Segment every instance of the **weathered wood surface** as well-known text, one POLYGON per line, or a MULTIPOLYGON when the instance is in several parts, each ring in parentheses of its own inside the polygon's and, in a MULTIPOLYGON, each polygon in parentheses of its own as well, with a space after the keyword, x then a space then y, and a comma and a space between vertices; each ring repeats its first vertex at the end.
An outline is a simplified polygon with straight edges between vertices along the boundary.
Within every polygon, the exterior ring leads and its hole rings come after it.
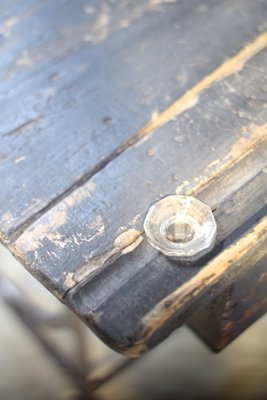
MULTIPOLYGON (((72 193, 27 229, 15 243, 14 250, 18 256, 22 257, 34 274, 39 274, 44 282, 49 277, 47 284, 50 290, 59 291, 61 298, 76 283, 90 274, 100 270, 99 266, 122 252, 130 245, 140 239, 144 214, 152 202, 169 193, 185 192, 187 182, 196 184, 233 162, 246 152, 250 153, 252 147, 259 143, 258 151, 248 164, 248 173, 244 174, 242 166, 236 178, 234 173, 232 179, 226 178, 224 182, 229 194, 223 187, 219 192, 211 190, 204 200, 211 205, 228 200, 232 201, 237 216, 233 219, 230 213, 221 216, 224 235, 238 228, 241 222, 249 218, 263 206, 265 193, 264 179, 266 175, 262 173, 260 188, 252 192, 251 207, 246 207, 251 195, 244 185, 262 170, 266 165, 266 130, 267 112, 263 104, 255 106, 251 98, 266 85, 264 73, 258 71, 252 75, 251 70, 259 61, 267 66, 266 50, 254 58, 239 74, 215 85, 202 95, 197 105, 153 134, 148 141, 139 146, 132 148, 116 159, 83 186, 72 193), (234 196, 242 196, 243 191, 247 198, 240 204, 234 201, 234 196), (202 156, 191 159, 193 154, 198 154, 200 143, 202 156), (243 118, 240 118, 238 107, 242 108, 243 118), (149 156, 149 149, 154 149, 155 155, 149 156), (231 111, 232 100, 237 111, 231 111), (142 176, 137 172, 142 164, 142 176), (177 134, 180 140, 176 141, 177 134)), ((139 258, 140 268, 157 257, 157 251, 146 246, 145 255, 139 258)), ((186 275, 193 271, 186 268, 186 275)), ((124 262, 130 265, 126 256, 124 262)), ((178 269, 174 268, 175 273, 179 274, 178 269)), ((135 264, 134 273, 138 272, 135 264)))
POLYGON ((267 257, 264 257, 241 276, 231 287, 226 289, 224 293, 210 303, 202 310, 193 316, 189 324, 192 329, 203 339, 212 350, 217 352, 223 349, 237 337, 248 327, 260 317, 267 312, 267 301, 266 297, 267 289, 267 257))
POLYGON ((10 241, 10 235, 27 225, 55 202, 91 176, 117 154, 138 138, 137 131, 157 113, 161 111, 249 42, 266 26, 267 12, 265 5, 262 1, 241 0, 234 2, 230 0, 201 2, 194 0, 180 2, 150 1, 118 1, 113 4, 105 0, 95 3, 84 1, 43 1, 10 2, 6 0, 1 3, 2 13, 5 17, 1 25, 0 106, 1 110, 0 121, 0 177, 4 185, 0 193, 0 228, 3 240, 10 241))
POLYGON ((0 193, 0 237, 31 273, 78 314, 107 342, 115 348, 128 354, 137 355, 152 347, 202 306, 208 303, 239 277, 239 270, 261 258, 266 247, 265 222, 255 223, 266 215, 267 93, 266 73, 267 67, 267 4, 263 1, 239 1, 133 2, 99 3, 55 1, 43 2, 24 1, 25 10, 18 1, 11 7, 7 1, 1 4, 3 11, 0 48, 5 56, 0 64, 1 89, 0 96, 0 176, 3 187, 0 193), (191 193, 213 207, 218 226, 216 246, 210 254, 190 267, 173 263, 148 245, 142 229, 143 218, 150 204, 168 193, 191 193), (237 252, 250 228, 246 252, 237 252), (221 271, 215 282, 205 281, 217 268, 221 271), (27 34, 30 26, 33 34, 27 34))

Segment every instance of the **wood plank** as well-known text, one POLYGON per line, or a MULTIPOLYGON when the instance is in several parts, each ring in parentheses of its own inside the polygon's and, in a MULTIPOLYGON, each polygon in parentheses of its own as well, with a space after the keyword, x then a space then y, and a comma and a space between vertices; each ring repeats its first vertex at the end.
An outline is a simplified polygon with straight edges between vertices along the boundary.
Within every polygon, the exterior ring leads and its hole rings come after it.
MULTIPOLYGON (((158 343, 172 330, 185 319, 184 313, 197 301, 198 306, 207 301, 232 282, 230 265, 220 284, 215 283, 211 294, 208 285, 199 285, 197 296, 185 297, 188 301, 166 314, 165 300, 174 290, 182 293, 186 284, 192 292, 191 280, 195 277, 197 285, 203 266, 209 261, 215 263, 219 252, 237 239, 262 216, 267 212, 264 206, 266 195, 266 128, 267 114, 264 101, 257 94, 263 92, 266 84, 264 72, 267 61, 265 50, 243 65, 243 70, 215 84, 200 95, 196 105, 179 116, 176 121, 171 121, 152 135, 144 142, 134 146, 114 160, 86 184, 72 193, 32 225, 15 243, 12 250, 35 276, 64 301, 110 345, 128 354, 137 355, 158 343), (209 255, 190 267, 174 263, 149 246, 142 233, 142 222, 149 205, 161 196, 175 192, 193 194, 212 206, 216 206, 215 216, 218 224, 218 235, 215 248, 209 255), (158 316, 158 324, 147 323, 150 319, 149 315, 158 316), (196 157, 201 148, 201 157, 196 157), (136 172, 142 170, 142 176, 136 172)), ((265 239, 263 235, 260 240, 261 246, 265 239)), ((237 267, 241 266, 241 259, 237 261, 237 267)), ((254 254, 251 247, 249 255, 254 254)))
MULTIPOLYGON (((3 20, 1 31, 0 96, 0 179, 3 185, 0 194, 0 237, 2 241, 9 242, 24 228, 91 176, 132 143, 140 138, 140 132, 135 134, 150 118, 160 124, 156 112, 160 112, 215 69, 224 61, 238 51, 266 27, 267 8, 260 0, 218 1, 199 2, 195 0, 173 3, 144 2, 139 0, 132 4, 121 0, 112 5, 104 1, 99 2, 92 7, 85 1, 70 2, 49 0, 40 2, 35 8, 35 2, 14 3, 13 7, 6 1, 1 3, 3 20)), ((250 51, 248 58, 260 50, 257 44, 250 51)), ((155 127, 153 122, 149 129, 146 135, 155 127)))
MULTIPOLYGON (((13 250, 35 275, 60 297, 93 270, 101 270, 101 266, 120 255, 142 235, 142 221, 150 204, 168 193, 185 192, 191 184, 196 185, 241 157, 266 138, 267 111, 263 104, 253 100, 266 84, 264 74, 261 69, 267 64, 266 50, 256 57, 238 74, 218 83, 203 93, 197 105, 179 116, 176 121, 172 121, 156 132, 145 142, 138 146, 134 146, 111 163, 91 180, 68 196, 29 228, 15 243, 13 250), (155 155, 151 157, 148 152, 154 148, 155 155), (197 156, 201 147, 201 157, 197 156), (142 168, 142 177, 138 172, 142 168), (258 128, 253 123, 260 124, 258 128)), ((261 145, 246 167, 247 172, 243 175, 242 168, 237 173, 239 179, 225 180, 229 185, 230 197, 266 166, 266 158, 261 145)), ((265 184, 253 195, 253 202, 244 214, 237 212, 241 219, 248 219, 262 207, 265 190, 265 184)), ((205 200, 209 205, 209 195, 213 204, 225 201, 224 192, 220 189, 216 200, 210 191, 205 200)), ((142 265, 156 257, 157 252, 148 249, 142 265)), ((223 228, 227 232, 236 229, 241 222, 228 217, 228 222, 234 223, 234 229, 223 228)), ((263 183, 266 175, 262 173, 259 179, 263 183)), ((244 191, 247 200, 249 194, 244 191)))
POLYGON ((252 266, 246 273, 241 275, 237 282, 235 283, 221 295, 215 299, 202 310, 192 317, 188 324, 211 349, 216 352, 221 351, 258 319, 267 312, 267 301, 266 297, 267 287, 267 256, 259 261, 256 265, 252 266))

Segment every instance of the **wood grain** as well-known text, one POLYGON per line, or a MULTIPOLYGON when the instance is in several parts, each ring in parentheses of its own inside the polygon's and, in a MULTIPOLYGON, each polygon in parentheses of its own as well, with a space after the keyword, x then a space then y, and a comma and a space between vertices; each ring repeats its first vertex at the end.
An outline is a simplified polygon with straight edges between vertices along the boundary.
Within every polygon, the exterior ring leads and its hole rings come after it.
POLYGON ((2 25, 0 48, 2 56, 0 66, 0 136, 1 140, 0 157, 0 178, 4 185, 0 193, 0 222, 1 240, 8 242, 46 211, 82 184, 146 132, 149 126, 149 132, 196 101, 196 96, 215 80, 239 69, 242 63, 261 49, 266 37, 259 33, 266 27, 267 13, 266 8, 260 0, 224 1, 146 2, 140 0, 133 2, 117 1, 114 6, 103 0, 94 5, 82 0, 75 2, 46 0, 36 3, 28 1, 20 5, 4 1, 1 5, 4 18, 2 25), (253 43, 243 50, 248 42, 253 43))
POLYGON ((200 308, 206 305, 240 277, 239 273, 258 262, 266 249, 266 219, 256 224, 266 214, 267 92, 266 79, 267 59, 266 6, 261 0, 159 2, 138 0, 134 2, 120 0, 113 5, 103 0, 93 4, 82 0, 75 2, 46 0, 36 3, 29 0, 22 3, 1 2, 0 51, 4 55, 0 63, 0 177, 2 184, 0 195, 0 239, 36 278, 84 320, 103 340, 117 350, 136 356, 153 347, 200 308), (143 233, 143 220, 150 204, 169 193, 192 194, 212 207, 218 226, 218 233, 214 250, 191 266, 175 263, 150 247, 143 233))
POLYGON ((265 257, 249 269, 246 273, 242 274, 236 282, 221 295, 201 310, 189 321, 189 325, 204 341, 213 351, 217 352, 222 350, 228 345, 259 318, 267 312, 267 301, 266 297, 267 283, 267 257, 265 257))
MULTIPOLYGON (((121 249, 133 244, 132 235, 129 240, 125 232, 135 230, 135 237, 138 241, 142 231, 143 218, 150 204, 168 193, 192 193, 192 187, 199 188, 199 182, 205 183, 249 153, 260 143, 265 146, 267 113, 263 103, 257 104, 251 101, 266 84, 263 71, 259 70, 252 74, 251 70, 259 63, 263 68, 267 65, 266 50, 257 56, 238 74, 214 85, 203 94, 196 107, 187 111, 176 120, 161 128, 145 142, 133 147, 116 159, 84 185, 72 193, 45 214, 20 236, 12 247, 13 251, 47 287, 61 298, 67 291, 99 265, 109 264, 121 255, 121 249), (118 249, 115 243, 120 234, 124 234, 124 241, 118 249), (155 155, 151 157, 146 152, 151 148, 155 149, 155 155), (137 172, 141 167, 143 172, 141 177, 137 172), (202 156, 198 157, 200 147, 202 156), (197 155, 191 159, 191 154, 197 155)), ((236 180, 234 173, 231 183, 226 179, 229 197, 266 166, 265 148, 259 146, 258 157, 252 157, 246 168, 248 172, 244 175, 240 169, 236 180)), ((263 201, 265 185, 255 196, 253 205, 242 213, 238 212, 242 220, 251 216, 263 206, 263 201)), ((212 189, 203 201, 211 205, 224 200, 224 192, 221 188, 216 198, 217 190, 212 197, 212 189)), ((155 252, 149 249, 142 265, 156 256, 155 252)), ((238 226, 233 219, 234 229, 238 226)), ((237 207, 244 208, 245 204, 237 207)), ((264 180, 264 173, 260 179, 264 180)))

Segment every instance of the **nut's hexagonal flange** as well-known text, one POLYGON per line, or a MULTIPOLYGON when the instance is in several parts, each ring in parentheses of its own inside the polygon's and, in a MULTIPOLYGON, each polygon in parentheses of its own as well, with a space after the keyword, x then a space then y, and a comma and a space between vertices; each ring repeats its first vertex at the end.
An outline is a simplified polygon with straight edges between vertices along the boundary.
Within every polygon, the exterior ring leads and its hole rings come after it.
POLYGON ((181 260, 190 261, 194 261, 212 249, 216 234, 217 226, 211 208, 195 198, 191 196, 170 195, 151 205, 144 222, 144 229, 149 242, 152 246, 156 248, 166 255, 181 260))

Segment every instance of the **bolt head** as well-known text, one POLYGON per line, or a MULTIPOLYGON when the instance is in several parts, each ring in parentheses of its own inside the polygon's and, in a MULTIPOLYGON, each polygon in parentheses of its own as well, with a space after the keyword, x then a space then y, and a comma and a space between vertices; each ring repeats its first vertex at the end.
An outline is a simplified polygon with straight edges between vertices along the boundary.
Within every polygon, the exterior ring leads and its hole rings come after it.
POLYGON ((144 229, 148 240, 151 245, 159 250, 166 255, 182 261, 193 262, 211 250, 214 244, 217 227, 211 208, 202 202, 191 196, 186 196, 172 195, 164 198, 151 206, 144 221, 144 229))

